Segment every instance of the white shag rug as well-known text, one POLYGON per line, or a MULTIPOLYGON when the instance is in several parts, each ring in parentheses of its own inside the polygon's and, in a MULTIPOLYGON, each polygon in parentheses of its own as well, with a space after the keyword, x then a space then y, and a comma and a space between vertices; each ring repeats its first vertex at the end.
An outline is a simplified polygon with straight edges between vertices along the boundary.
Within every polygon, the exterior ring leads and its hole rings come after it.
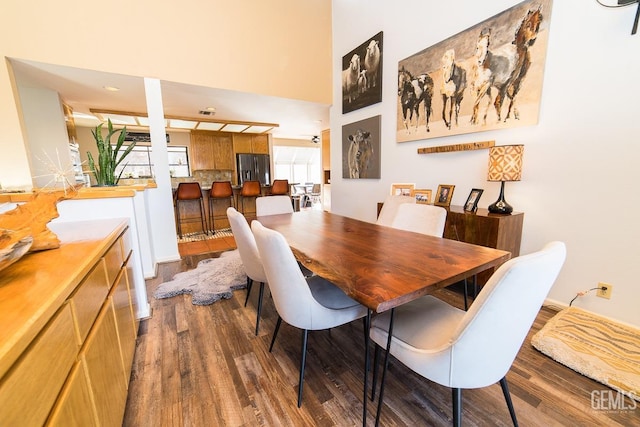
POLYGON ((171 281, 160 284, 154 292, 154 297, 159 299, 171 297, 182 294, 191 294, 193 305, 209 305, 220 299, 230 299, 234 290, 246 288, 246 273, 240 258, 238 249, 231 251, 223 252, 219 258, 210 258, 200 261, 195 269, 176 274, 171 281))

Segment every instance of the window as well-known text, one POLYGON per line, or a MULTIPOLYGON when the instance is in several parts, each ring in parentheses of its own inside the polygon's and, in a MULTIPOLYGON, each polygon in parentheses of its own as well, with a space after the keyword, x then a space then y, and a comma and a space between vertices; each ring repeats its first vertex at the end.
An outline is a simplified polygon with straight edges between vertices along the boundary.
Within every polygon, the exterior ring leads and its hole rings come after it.
MULTIPOLYGON (((122 178, 153 178, 153 164, 151 158, 152 146, 135 146, 124 161, 116 168, 116 174, 123 170, 122 178)), ((189 177, 189 165, 187 153, 187 147, 180 146, 178 147, 167 147, 168 155, 169 170, 172 177, 189 177)), ((127 146, 122 146, 118 154, 119 157, 127 148, 127 146)))
POLYGON ((287 179, 291 183, 296 182, 300 183, 313 182, 320 182, 321 171, 320 158, 320 148, 288 146, 273 146, 274 157, 275 179, 287 179))

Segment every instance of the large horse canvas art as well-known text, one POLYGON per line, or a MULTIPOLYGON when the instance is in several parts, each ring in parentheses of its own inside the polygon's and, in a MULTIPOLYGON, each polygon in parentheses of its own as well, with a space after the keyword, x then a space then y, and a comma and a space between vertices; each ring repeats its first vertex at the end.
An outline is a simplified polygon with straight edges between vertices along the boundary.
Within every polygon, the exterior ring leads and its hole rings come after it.
POLYGON ((381 175, 381 158, 380 154, 381 140, 381 115, 373 117, 342 126, 342 138, 343 178, 348 179, 379 179, 381 175))
POLYGON ((382 63, 383 41, 383 32, 379 32, 343 57, 342 72, 342 111, 344 114, 382 101, 382 63))
POLYGON ((472 27, 400 61, 398 68, 397 141, 402 142, 520 126, 535 125, 538 120, 552 0, 526 0, 472 27))

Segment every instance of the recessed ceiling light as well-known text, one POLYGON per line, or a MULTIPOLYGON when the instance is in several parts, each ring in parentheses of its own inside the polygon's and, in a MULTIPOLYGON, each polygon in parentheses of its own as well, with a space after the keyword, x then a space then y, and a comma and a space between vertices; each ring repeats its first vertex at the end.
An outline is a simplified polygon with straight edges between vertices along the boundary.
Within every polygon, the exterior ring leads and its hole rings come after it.
POLYGON ((113 86, 103 86, 104 89, 108 91, 115 92, 119 91, 120 89, 120 88, 113 86))

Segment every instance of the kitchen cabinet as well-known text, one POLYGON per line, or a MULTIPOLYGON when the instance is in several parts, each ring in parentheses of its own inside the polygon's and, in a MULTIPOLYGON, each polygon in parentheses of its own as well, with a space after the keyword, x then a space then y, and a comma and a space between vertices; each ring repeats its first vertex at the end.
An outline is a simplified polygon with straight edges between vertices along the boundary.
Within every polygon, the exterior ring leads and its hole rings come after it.
POLYGON ((56 224, 55 230, 62 243, 60 248, 29 254, 5 269, 0 277, 0 341, 0 417, 3 425, 40 426, 88 425, 121 426, 126 403, 128 383, 135 347, 137 324, 134 319, 128 274, 133 258, 131 254, 131 236, 125 219, 56 224))
POLYGON ((258 135, 252 134, 245 134, 237 133, 233 135, 233 147, 234 153, 263 154, 269 154, 269 139, 268 134, 262 134, 258 135))
POLYGON ((192 170, 234 170, 234 161, 233 140, 230 133, 223 132, 201 131, 191 131, 191 141, 190 158, 192 170))

